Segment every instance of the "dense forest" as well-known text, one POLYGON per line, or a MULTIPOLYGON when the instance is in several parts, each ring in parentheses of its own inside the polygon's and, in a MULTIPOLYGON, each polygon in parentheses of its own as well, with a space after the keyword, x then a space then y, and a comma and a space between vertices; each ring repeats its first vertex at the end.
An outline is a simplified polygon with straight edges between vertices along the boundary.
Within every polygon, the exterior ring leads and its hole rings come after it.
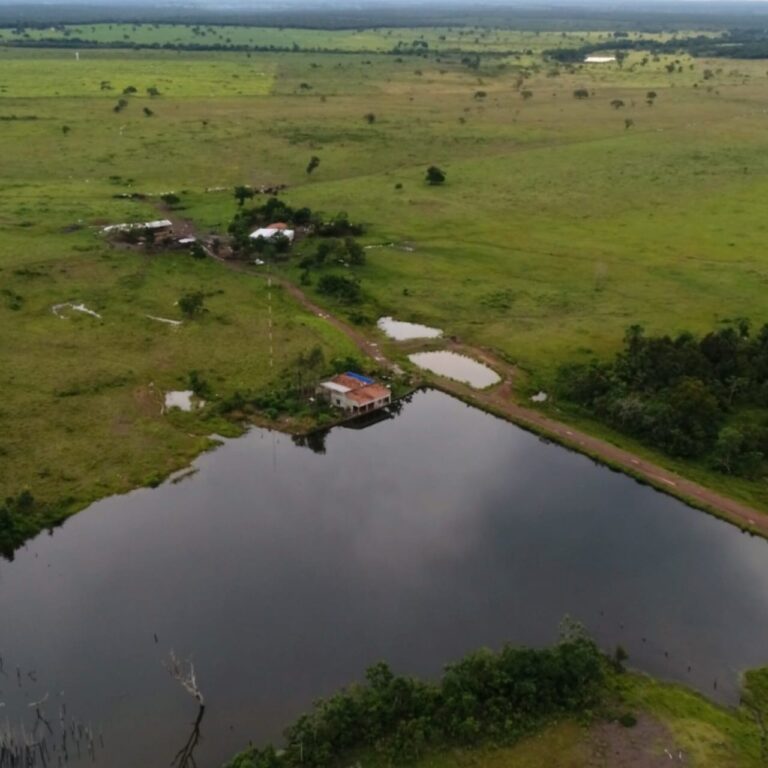
POLYGON ((725 473, 754 478, 765 472, 765 459, 768 454, 768 324, 752 335, 748 320, 741 320, 699 337, 687 332, 676 336, 647 336, 641 326, 632 326, 626 333, 623 349, 613 361, 564 366, 558 374, 558 390, 561 395, 613 427, 673 456, 702 459, 716 469, 725 473))
MULTIPOLYGON (((385 663, 376 664, 367 671, 365 684, 352 687, 316 704, 311 712, 301 717, 285 731, 285 748, 277 752, 273 747, 251 748, 236 757, 226 768, 316 768, 333 765, 360 752, 374 750, 396 765, 418 758, 427 748, 449 744, 469 745, 481 742, 510 743, 562 715, 584 715, 600 706, 605 688, 607 660, 578 624, 566 620, 559 644, 542 650, 505 646, 498 654, 486 649, 469 655, 447 668, 441 682, 431 683, 394 675, 385 663)), ((625 655, 618 650, 616 665, 625 655)))

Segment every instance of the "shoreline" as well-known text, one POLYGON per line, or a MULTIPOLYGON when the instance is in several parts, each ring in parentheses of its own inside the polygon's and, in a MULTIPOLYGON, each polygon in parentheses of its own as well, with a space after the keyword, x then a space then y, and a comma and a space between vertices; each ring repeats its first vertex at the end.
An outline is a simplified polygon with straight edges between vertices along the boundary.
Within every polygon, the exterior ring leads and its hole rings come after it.
POLYGON ((470 391, 460 383, 430 380, 429 386, 457 398, 470 405, 513 424, 569 450, 576 452, 613 471, 617 471, 640 483, 679 500, 689 506, 739 528, 742 532, 768 539, 768 517, 758 510, 641 458, 628 451, 534 410, 512 402, 504 404, 492 401, 490 392, 470 391))

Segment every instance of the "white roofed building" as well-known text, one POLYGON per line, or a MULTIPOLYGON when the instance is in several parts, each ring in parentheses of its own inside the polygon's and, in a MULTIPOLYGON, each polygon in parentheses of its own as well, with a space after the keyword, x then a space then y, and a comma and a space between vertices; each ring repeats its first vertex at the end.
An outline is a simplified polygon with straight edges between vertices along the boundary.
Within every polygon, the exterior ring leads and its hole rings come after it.
POLYGON ((293 241, 295 234, 294 230, 286 228, 282 228, 271 226, 269 227, 259 228, 249 235, 250 239, 255 240, 259 239, 270 240, 276 236, 281 235, 287 238, 291 242, 293 241))

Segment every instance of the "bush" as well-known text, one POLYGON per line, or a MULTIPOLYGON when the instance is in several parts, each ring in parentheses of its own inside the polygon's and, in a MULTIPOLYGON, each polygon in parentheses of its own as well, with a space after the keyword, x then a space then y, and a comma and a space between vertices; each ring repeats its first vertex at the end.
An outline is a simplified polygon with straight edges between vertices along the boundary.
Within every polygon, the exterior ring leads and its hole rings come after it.
POLYGON ((183 295, 178 301, 178 305, 183 314, 189 318, 197 317, 205 311, 204 302, 204 294, 198 291, 183 295))
POLYGON ((432 165, 426 170, 426 179, 428 184, 433 185, 439 185, 444 183, 447 175, 439 167, 432 165))
POLYGON ((339 300, 349 303, 357 303, 361 300, 362 294, 359 284, 353 280, 339 275, 328 274, 321 276, 318 282, 317 289, 319 293, 335 297, 339 300))

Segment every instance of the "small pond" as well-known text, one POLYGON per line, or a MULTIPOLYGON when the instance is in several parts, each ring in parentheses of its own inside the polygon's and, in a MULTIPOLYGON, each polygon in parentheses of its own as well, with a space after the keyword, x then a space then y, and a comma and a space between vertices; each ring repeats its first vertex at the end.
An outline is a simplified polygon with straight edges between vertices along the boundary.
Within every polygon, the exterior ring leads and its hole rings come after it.
POLYGON ((164 403, 166 411, 175 408, 184 411, 191 411, 195 405, 193 399, 194 393, 191 391, 170 391, 165 394, 164 403))
POLYGON ((443 351, 422 352, 409 355, 409 360, 418 366, 434 373, 469 385, 475 388, 481 389, 497 383, 501 380, 498 374, 487 366, 467 356, 453 352, 441 350, 443 351))
POLYGON ((389 337, 399 341, 412 339, 429 338, 437 338, 442 336, 442 330, 440 329, 420 324, 396 320, 391 317, 381 317, 377 323, 378 327, 389 337))

